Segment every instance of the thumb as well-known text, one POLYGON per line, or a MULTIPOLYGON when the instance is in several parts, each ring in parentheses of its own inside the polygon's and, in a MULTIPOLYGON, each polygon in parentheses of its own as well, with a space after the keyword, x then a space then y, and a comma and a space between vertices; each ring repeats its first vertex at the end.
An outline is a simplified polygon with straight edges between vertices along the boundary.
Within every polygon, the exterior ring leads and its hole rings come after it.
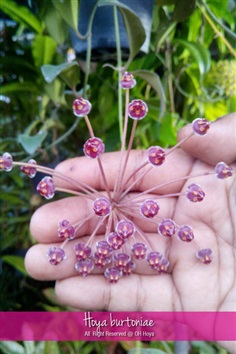
MULTIPOLYGON (((199 136, 195 135, 181 145, 182 149, 192 156, 212 165, 214 165, 218 162, 223 161, 228 164, 229 164, 236 160, 236 112, 229 114, 222 117, 212 123, 209 130, 205 136, 199 136)), ((190 124, 181 129, 178 134, 178 140, 180 141, 190 134, 192 129, 190 124)))

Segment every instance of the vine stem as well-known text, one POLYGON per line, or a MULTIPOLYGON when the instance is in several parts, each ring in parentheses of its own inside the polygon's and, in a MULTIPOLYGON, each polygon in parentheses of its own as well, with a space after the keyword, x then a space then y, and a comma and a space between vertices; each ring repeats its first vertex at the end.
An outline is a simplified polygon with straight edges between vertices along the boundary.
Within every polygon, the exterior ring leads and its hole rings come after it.
POLYGON ((207 2, 201 1, 202 6, 203 6, 214 21, 220 25, 228 34, 229 35, 234 39, 236 39, 236 34, 225 25, 224 24, 224 23, 219 20, 210 9, 208 5, 205 3, 207 2))
POLYGON ((236 58, 236 53, 235 51, 227 40, 224 36, 217 28, 214 23, 206 12, 205 8, 203 8, 199 5, 198 5, 201 10, 201 12, 217 35, 217 36, 221 38, 221 39, 227 47, 232 55, 236 58))
MULTIPOLYGON (((68 137, 76 128, 81 118, 82 117, 77 117, 74 123, 66 132, 66 133, 61 136, 56 140, 45 148, 44 150, 46 150, 46 151, 50 149, 51 148, 52 148, 57 145, 68 137)), ((32 157, 36 155, 37 154, 33 154, 32 157)))
POLYGON ((166 40, 166 52, 165 50, 166 63, 168 79, 167 78, 168 86, 169 95, 170 103, 170 109, 172 114, 176 113, 175 112, 174 94, 173 91, 172 75, 171 58, 171 53, 170 44, 169 40, 166 40))
POLYGON ((96 3, 91 14, 89 21, 88 29, 87 34, 87 46, 86 59, 85 74, 84 81, 84 85, 83 89, 84 97, 86 97, 86 89, 88 81, 88 79, 90 71, 91 56, 92 44, 92 29, 93 21, 98 5, 98 1, 96 1, 96 3))

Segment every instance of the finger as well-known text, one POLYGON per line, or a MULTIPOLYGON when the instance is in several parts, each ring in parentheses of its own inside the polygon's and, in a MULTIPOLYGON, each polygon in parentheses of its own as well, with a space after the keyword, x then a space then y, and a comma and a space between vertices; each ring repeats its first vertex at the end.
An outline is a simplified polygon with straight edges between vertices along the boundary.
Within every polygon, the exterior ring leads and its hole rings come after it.
MULTIPOLYGON (((218 179, 215 174, 205 175, 203 173, 209 169, 208 165, 201 161, 196 161, 194 165, 193 164, 192 174, 202 174, 202 177, 195 177, 187 181, 183 188, 183 192, 187 190, 187 186, 193 183, 200 185, 205 195, 204 199, 200 202, 191 202, 185 197, 179 198, 175 212, 174 218, 177 223, 184 223, 191 222, 191 224, 203 224, 207 225, 217 234, 221 233, 228 242, 232 242, 233 235, 232 234, 233 229, 230 221, 235 213, 232 212, 228 206, 229 205, 229 196, 231 194, 231 189, 235 184, 235 179, 234 177, 223 180, 218 179), (229 222, 222 222, 222 220, 226 220, 229 222)), ((236 166, 236 164, 232 164, 233 170, 236 166)), ((230 198, 233 202, 235 198, 230 198)))
POLYGON ((120 279, 117 284, 109 284, 103 276, 99 275, 92 275, 86 278, 79 277, 72 277, 68 279, 57 281, 56 286, 56 294, 60 302, 74 307, 83 310, 131 311, 173 311, 172 295, 173 293, 171 278, 169 275, 157 276, 146 276, 132 275, 132 277, 120 279))
MULTIPOLYGON (((133 186, 132 190, 144 191, 156 185, 168 182, 174 179, 177 179, 187 174, 191 168, 192 162, 192 158, 190 157, 180 149, 167 156, 166 160, 163 165, 154 167, 141 179, 133 186)), ((76 181, 81 181, 84 183, 97 190, 105 190, 105 186, 99 166, 96 160, 89 159, 86 157, 80 157, 67 160, 61 163, 56 167, 56 171, 76 181)), ((116 179, 121 170, 120 165, 121 152, 113 152, 104 154, 100 157, 108 184, 110 190, 113 190, 116 179)), ((147 155, 146 151, 140 150, 135 150, 131 152, 123 179, 123 183, 128 179, 130 175, 134 173, 129 183, 130 184, 137 180, 144 170, 148 170, 151 165, 145 166, 145 168, 135 173, 135 172, 143 163, 147 161, 147 155)), ((183 182, 182 181, 171 184, 169 184, 165 187, 158 189, 158 193, 168 193, 181 188, 183 182)), ((76 187, 65 181, 55 177, 55 182, 58 187, 76 189, 76 187)))
MULTIPOLYGON (((236 112, 227 115, 219 119, 212 123, 209 130, 205 136, 199 136, 195 135, 181 145, 184 150, 192 156, 195 157, 212 165, 214 165, 218 162, 223 161, 229 164, 236 160, 236 112)), ((190 134, 192 129, 190 124, 181 129, 178 135, 178 140, 180 141, 190 134)))
MULTIPOLYGON (((84 197, 70 197, 46 204, 36 211, 31 218, 30 229, 32 235, 37 241, 45 243, 55 242, 59 242, 60 240, 57 235, 58 223, 63 220, 67 220, 72 224, 81 222, 90 215, 92 217, 76 231, 76 237, 80 237, 84 235, 91 235, 95 229, 97 224, 101 219, 101 217, 94 214, 93 208, 91 200, 84 197)), ((140 205, 137 203, 137 209, 134 209, 134 201, 132 201, 130 209, 130 220, 134 221, 137 226, 142 228, 143 232, 155 232, 157 228, 157 221, 146 221, 139 211, 140 205), (138 214, 136 218, 134 217, 135 213, 138 214)), ((175 198, 165 198, 158 201, 160 208, 160 215, 164 218, 171 217, 174 211, 175 202, 175 198)), ((105 233, 106 223, 103 223, 99 229, 98 234, 105 233)), ((131 194, 130 197, 135 196, 135 194, 131 194)), ((153 197, 149 194, 149 198, 153 197)))

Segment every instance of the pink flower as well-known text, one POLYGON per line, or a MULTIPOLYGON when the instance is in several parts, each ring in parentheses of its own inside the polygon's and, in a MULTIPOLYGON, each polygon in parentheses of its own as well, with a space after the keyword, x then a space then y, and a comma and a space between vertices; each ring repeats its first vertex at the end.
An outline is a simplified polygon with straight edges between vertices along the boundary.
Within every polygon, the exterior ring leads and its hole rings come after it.
POLYGON ((145 102, 141 100, 137 99, 132 101, 131 101, 129 105, 128 106, 128 111, 129 117, 135 120, 139 120, 143 119, 146 115, 148 111, 148 108, 145 102))
POLYGON ((79 116, 77 117, 82 117, 89 114, 91 110, 92 106, 90 102, 88 100, 84 99, 81 97, 77 98, 76 98, 73 103, 73 109, 74 115, 79 116))
POLYGON ((122 76, 120 83, 120 86, 124 89, 129 89, 133 88, 136 84, 136 81, 131 73, 127 72, 125 72, 122 76))

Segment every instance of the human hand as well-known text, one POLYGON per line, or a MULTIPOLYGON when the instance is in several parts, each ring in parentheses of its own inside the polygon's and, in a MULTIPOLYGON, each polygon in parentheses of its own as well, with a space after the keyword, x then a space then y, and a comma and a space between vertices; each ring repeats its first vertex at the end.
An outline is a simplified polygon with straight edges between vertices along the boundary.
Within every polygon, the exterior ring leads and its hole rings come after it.
MULTIPOLYGON (((70 197, 49 203, 37 210, 31 221, 31 231, 33 236, 39 243, 29 250, 26 257, 26 268, 31 276, 40 280, 56 280, 56 293, 60 302, 82 310, 135 311, 236 311, 235 286, 236 190, 236 176, 220 181, 213 174, 186 180, 180 178, 190 174, 197 174, 214 169, 214 165, 220 161, 224 161, 236 170, 236 114, 230 114, 213 123, 206 137, 194 136, 167 157, 165 163, 161 166, 154 168, 139 181, 130 192, 127 199, 156 185, 174 179, 180 179, 178 182, 166 185, 158 191, 159 195, 185 192, 186 186, 192 183, 199 183, 207 195, 201 203, 191 203, 184 196, 159 199, 160 215, 165 218, 172 218, 178 225, 188 224, 193 227, 195 239, 204 248, 211 248, 213 252, 213 262, 207 266, 194 257, 198 247, 193 241, 189 243, 182 242, 175 236, 168 238, 157 234, 155 223, 134 218, 134 223, 143 229, 153 249, 168 256, 170 267, 167 274, 157 274, 143 261, 136 261, 137 267, 132 276, 121 278, 117 284, 112 285, 104 278, 103 271, 95 270, 87 277, 79 276, 74 267, 75 261, 73 246, 80 240, 86 242, 96 226, 96 218, 92 219, 79 229, 74 240, 70 241, 66 246, 67 259, 57 266, 51 266, 45 256, 49 247, 58 244, 57 225, 60 220, 67 219, 72 223, 87 216, 92 210, 91 200, 80 196, 70 197)), ((55 169, 72 178, 81 180, 97 190, 104 191, 104 184, 99 173, 98 165, 91 160, 83 157, 66 160, 55 169)), ((114 188, 119 153, 107 153, 101 157, 110 190, 114 188)), ((127 176, 146 159, 146 153, 142 151, 132 151, 127 168, 127 176)), ((103 239, 106 226, 102 225, 94 241, 103 239)), ((182 129, 179 135, 181 139, 188 135, 190 129, 188 125, 182 129)), ((65 188, 67 183, 56 179, 56 185, 65 188)), ((137 236, 137 241, 144 241, 137 236)))

